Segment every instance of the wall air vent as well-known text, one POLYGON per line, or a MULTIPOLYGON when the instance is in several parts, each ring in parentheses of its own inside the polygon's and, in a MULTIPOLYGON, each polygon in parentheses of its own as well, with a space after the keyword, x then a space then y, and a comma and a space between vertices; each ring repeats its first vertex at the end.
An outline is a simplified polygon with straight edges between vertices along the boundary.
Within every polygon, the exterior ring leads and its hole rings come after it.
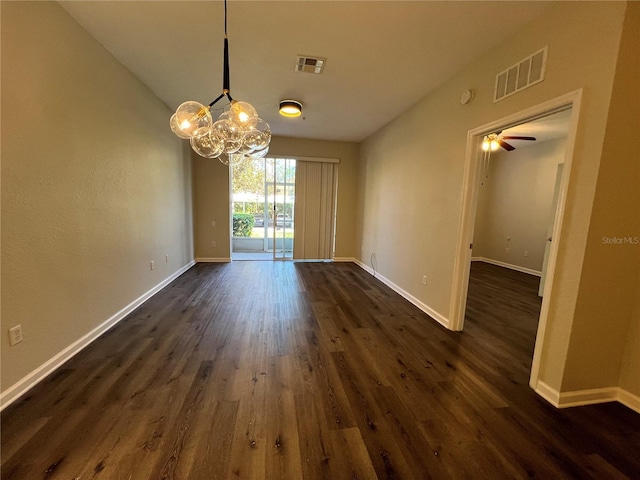
POLYGON ((494 95, 494 102, 496 102, 538 83, 544 80, 548 47, 547 46, 521 61, 501 72, 496 77, 494 95))
POLYGON ((298 55, 296 64, 295 71, 316 74, 320 74, 323 70, 326 63, 326 58, 298 55))

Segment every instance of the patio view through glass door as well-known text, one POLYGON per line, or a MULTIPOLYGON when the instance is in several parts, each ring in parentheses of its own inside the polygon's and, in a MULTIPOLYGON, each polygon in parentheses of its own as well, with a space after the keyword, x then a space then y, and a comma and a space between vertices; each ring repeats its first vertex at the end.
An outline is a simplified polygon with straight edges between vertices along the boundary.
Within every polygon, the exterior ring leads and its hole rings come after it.
POLYGON ((295 177, 296 161, 292 159, 276 158, 265 158, 249 161, 232 169, 232 184, 233 200, 232 204, 233 220, 232 245, 232 260, 280 260, 293 258, 295 189, 295 177))

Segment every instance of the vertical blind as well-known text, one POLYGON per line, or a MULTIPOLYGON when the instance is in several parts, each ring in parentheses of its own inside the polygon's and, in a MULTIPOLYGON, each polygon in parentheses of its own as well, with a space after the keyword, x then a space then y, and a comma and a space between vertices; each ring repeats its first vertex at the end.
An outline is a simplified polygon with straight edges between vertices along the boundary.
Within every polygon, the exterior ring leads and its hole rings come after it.
POLYGON ((298 160, 296 164, 296 175, 295 190, 296 194, 294 218, 294 259, 332 259, 334 250, 335 222, 337 182, 337 163, 332 163, 316 161, 302 161, 298 160))

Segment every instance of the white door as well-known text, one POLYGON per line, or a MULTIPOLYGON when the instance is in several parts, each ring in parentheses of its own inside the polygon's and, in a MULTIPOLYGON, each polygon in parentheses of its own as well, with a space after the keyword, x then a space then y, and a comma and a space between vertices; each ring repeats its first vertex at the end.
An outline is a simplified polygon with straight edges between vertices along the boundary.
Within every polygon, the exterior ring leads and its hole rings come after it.
POLYGON ((541 277, 538 295, 542 298, 547 274, 548 262, 552 239, 552 235, 555 219, 563 170, 564 164, 558 164, 555 182, 553 197, 547 230, 547 235, 545 247, 541 277))

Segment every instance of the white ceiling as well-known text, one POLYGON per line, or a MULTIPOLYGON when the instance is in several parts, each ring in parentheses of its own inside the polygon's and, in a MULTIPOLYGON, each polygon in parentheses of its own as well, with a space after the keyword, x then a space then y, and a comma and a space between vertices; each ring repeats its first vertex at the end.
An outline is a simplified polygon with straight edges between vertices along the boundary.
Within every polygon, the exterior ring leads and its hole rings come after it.
MULTIPOLYGON (((233 99, 249 101, 270 125, 275 135, 332 140, 360 141, 393 119, 479 56, 514 33, 549 7, 549 2, 419 1, 250 1, 230 0, 228 6, 231 90, 233 99), (325 72, 319 75, 294 72, 297 54, 327 57, 325 72), (278 102, 289 97, 304 103, 304 118, 286 119, 277 114, 278 102)), ((173 110, 186 99, 209 103, 222 92, 223 3, 219 1, 64 1, 59 4, 173 110)))
POLYGON ((531 136, 536 138, 536 142, 510 139, 505 141, 513 146, 517 148, 522 148, 547 141, 560 138, 566 138, 568 135, 571 113, 571 109, 567 109, 535 120, 514 126, 503 130, 502 134, 506 136, 531 136))

